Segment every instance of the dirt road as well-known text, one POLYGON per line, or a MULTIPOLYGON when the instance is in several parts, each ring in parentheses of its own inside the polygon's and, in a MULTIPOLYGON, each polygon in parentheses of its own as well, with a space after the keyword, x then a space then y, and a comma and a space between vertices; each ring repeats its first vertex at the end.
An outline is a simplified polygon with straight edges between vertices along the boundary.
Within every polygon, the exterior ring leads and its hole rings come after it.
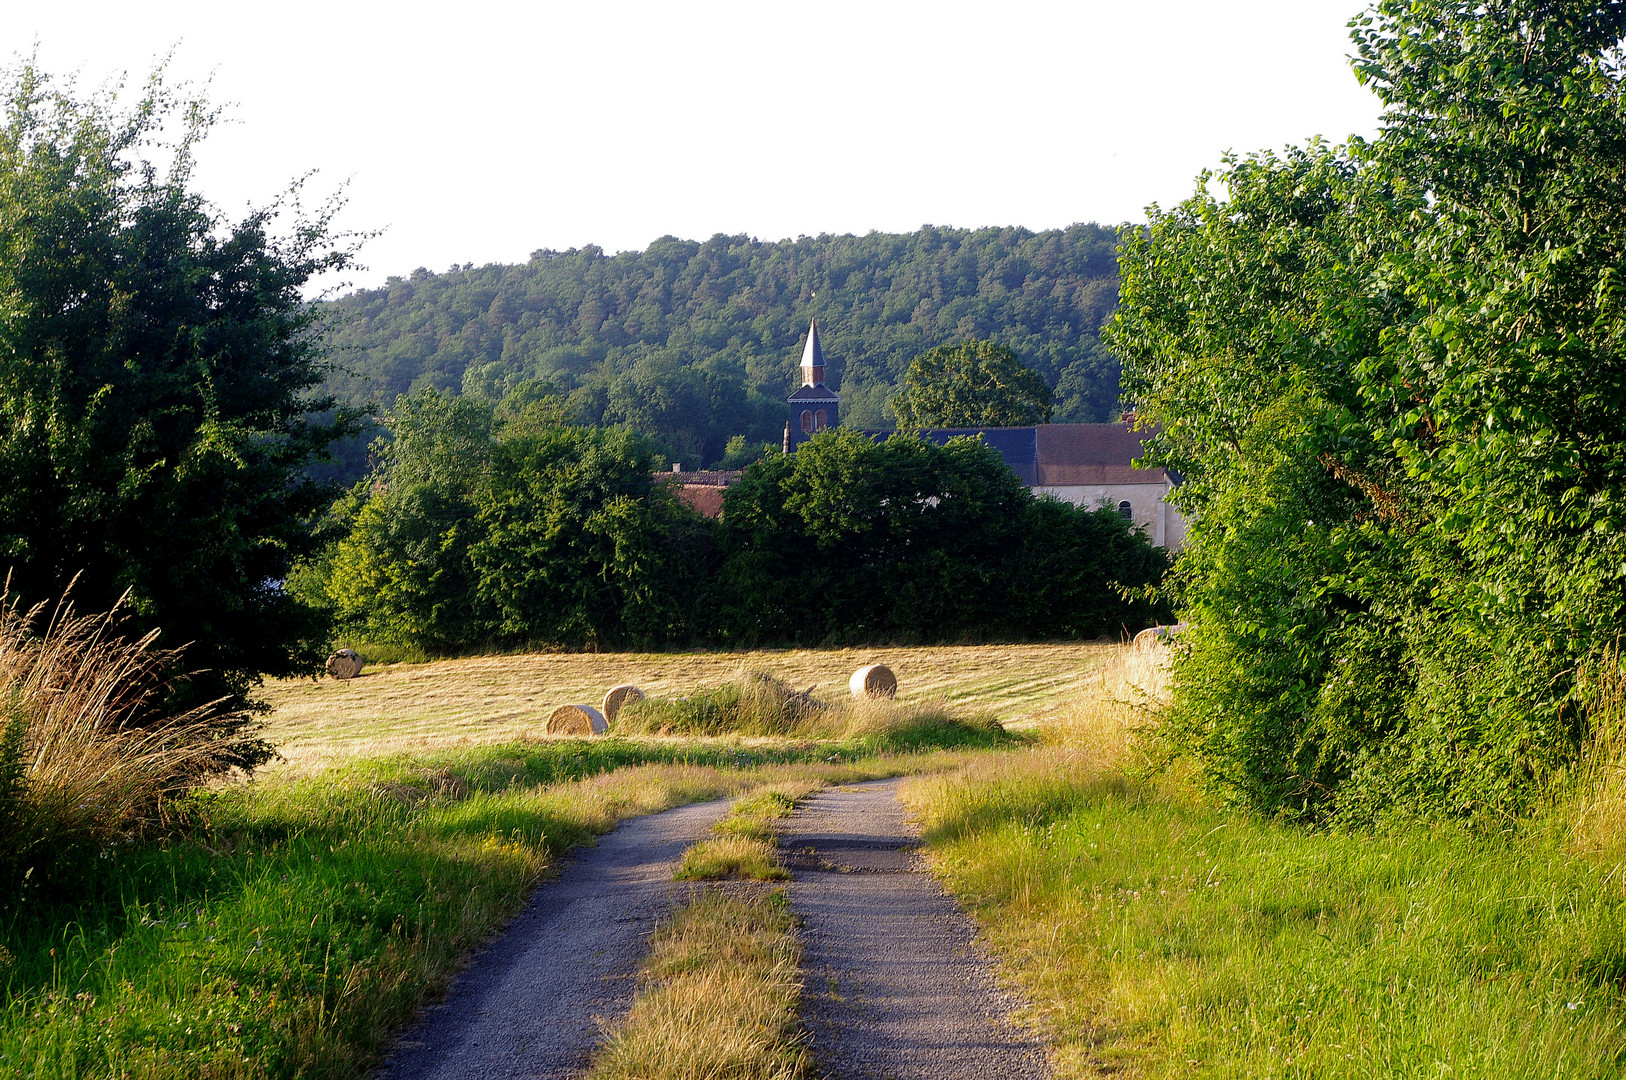
POLYGON ((830 1080, 984 1080, 1043 1080, 1050 1075, 1041 1043, 1007 1021, 1014 1002, 997 987, 975 938, 975 924, 954 906, 915 852, 917 837, 896 797, 898 779, 821 791, 791 821, 783 841, 794 877, 788 891, 793 910, 804 920, 804 1015, 818 1072, 830 1080))
POLYGON ((595 1017, 616 1018, 629 1007, 636 988, 632 975, 647 950, 648 934, 690 890, 671 881, 676 858, 726 812, 726 800, 689 806, 630 821, 603 838, 595 847, 580 851, 556 881, 538 888, 524 911, 497 940, 480 952, 446 998, 403 1035, 379 1076, 385 1080, 556 1080, 581 1075, 600 1034, 595 1017))

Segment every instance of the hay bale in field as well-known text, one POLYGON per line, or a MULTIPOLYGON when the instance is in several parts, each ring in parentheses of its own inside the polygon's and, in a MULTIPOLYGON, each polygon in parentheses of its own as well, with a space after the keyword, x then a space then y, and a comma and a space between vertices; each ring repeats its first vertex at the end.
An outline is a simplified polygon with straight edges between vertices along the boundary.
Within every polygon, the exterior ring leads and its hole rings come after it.
POLYGON ((872 664, 857 669, 852 675, 849 681, 850 693, 855 697, 894 697, 897 690, 897 680, 890 668, 882 664, 872 664))
POLYGON ((614 723, 620 710, 623 705, 644 700, 646 695, 637 686, 630 684, 621 684, 611 688, 605 695, 600 710, 608 723, 614 723))
POLYGON ((1174 637, 1185 630, 1187 624, 1182 622, 1170 625, 1160 625, 1140 631, 1133 639, 1133 647, 1138 650, 1143 650, 1159 645, 1168 645, 1174 637))
POLYGON ((346 648, 335 651, 327 658, 325 666, 327 673, 336 679, 345 680, 351 679, 359 675, 364 665, 363 658, 353 650, 346 648))
POLYGON ((555 708, 547 720, 546 731, 551 735, 601 735, 607 733, 608 725, 602 713, 597 709, 589 705, 566 705, 555 708))

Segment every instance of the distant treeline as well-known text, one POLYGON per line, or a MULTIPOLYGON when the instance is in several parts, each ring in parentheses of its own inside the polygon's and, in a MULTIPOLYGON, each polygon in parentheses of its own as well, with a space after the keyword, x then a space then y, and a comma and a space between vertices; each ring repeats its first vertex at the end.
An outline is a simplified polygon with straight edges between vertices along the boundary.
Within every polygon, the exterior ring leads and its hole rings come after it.
POLYGON ((1114 510, 1089 510, 1027 492, 996 452, 970 437, 940 447, 912 435, 875 441, 848 428, 824 431, 791 455, 769 454, 726 491, 721 521, 698 516, 651 470, 660 456, 651 441, 625 427, 600 428, 566 424, 557 399, 493 406, 473 397, 422 391, 399 400, 375 472, 336 506, 324 529, 328 547, 289 582, 297 596, 332 613, 350 638, 444 653, 532 644, 584 648, 694 644, 835 643, 1117 636, 1168 614, 1146 598, 1168 567, 1167 556, 1114 510))
MULTIPOLYGON (((1055 390, 1056 420, 1087 422, 1112 420, 1118 408, 1118 362, 1101 347, 1096 333, 1117 304, 1116 232, 1090 224, 1039 233, 1017 228, 967 230, 927 227, 910 234, 829 235, 772 242, 721 234, 701 243, 664 237, 642 251, 609 255, 596 246, 562 252, 538 251, 523 265, 460 266, 439 275, 424 269, 333 302, 335 358, 341 369, 328 386, 346 404, 386 409, 405 391, 434 387, 496 404, 517 387, 567 400, 571 420, 589 426, 626 425, 655 440, 663 453, 692 467, 716 463, 733 436, 753 445, 778 444, 808 320, 817 315, 827 352, 829 380, 842 392, 844 421, 862 427, 892 427, 885 404, 910 359, 930 347, 974 337, 1009 346, 1055 390)), ((364 459, 359 442, 345 450, 349 480, 360 475, 364 459)))

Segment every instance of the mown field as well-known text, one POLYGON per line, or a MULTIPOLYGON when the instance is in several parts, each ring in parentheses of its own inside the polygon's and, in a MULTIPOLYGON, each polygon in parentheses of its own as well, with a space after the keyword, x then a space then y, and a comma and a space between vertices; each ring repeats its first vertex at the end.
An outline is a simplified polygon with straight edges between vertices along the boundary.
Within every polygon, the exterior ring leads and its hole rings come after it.
POLYGON ((1090 684, 1091 674, 1116 647, 1105 642, 1031 645, 764 650, 741 652, 515 654, 428 662, 369 665, 356 680, 286 680, 268 684, 264 695, 273 705, 268 733, 294 771, 318 768, 359 755, 422 751, 443 746, 494 743, 539 733, 551 709, 564 703, 598 703, 610 686, 631 681, 654 696, 675 697, 714 687, 746 668, 762 670, 828 701, 845 699, 849 674, 864 663, 886 663, 899 675, 901 703, 937 700, 962 709, 987 712, 1015 731, 1039 722, 1090 684))

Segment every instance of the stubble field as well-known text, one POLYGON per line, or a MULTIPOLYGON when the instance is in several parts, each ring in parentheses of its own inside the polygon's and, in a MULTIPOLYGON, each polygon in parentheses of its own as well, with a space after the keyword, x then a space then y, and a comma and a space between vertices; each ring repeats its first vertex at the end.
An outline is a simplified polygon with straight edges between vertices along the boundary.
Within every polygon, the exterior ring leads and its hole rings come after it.
POLYGON ((967 710, 989 713, 1015 731, 1039 723, 1089 687, 1095 671, 1118 647, 1107 642, 1046 644, 660 653, 534 653, 368 666, 356 680, 284 680, 267 683, 263 695, 273 707, 267 734, 296 774, 362 755, 432 750, 452 746, 497 743, 540 734, 551 709, 565 703, 598 703, 607 688, 630 681, 653 696, 676 697, 715 687, 744 669, 763 670, 824 700, 845 698, 849 674, 864 663, 886 663, 899 676, 901 704, 935 700, 967 710))

